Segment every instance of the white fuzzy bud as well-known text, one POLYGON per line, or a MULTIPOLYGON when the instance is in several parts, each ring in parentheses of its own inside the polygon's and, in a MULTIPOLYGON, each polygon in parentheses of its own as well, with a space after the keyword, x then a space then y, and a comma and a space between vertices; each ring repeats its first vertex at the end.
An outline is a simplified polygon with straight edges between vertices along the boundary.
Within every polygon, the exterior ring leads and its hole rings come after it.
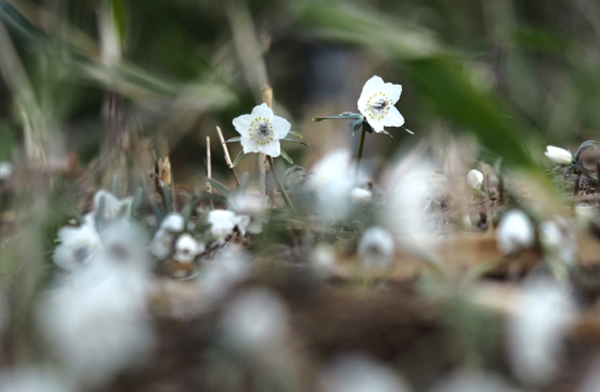
POLYGON ((511 210, 504 216, 499 225, 496 234, 497 245, 500 252, 504 254, 510 254, 518 251, 524 248, 531 248, 535 243, 535 234, 534 227, 527 215, 522 210, 511 210))
POLYGON ((474 169, 469 171, 466 178, 467 182, 471 187, 475 189, 479 189, 482 185, 483 183, 484 177, 483 173, 478 170, 474 169))
POLYGON ((553 162, 558 165, 566 166, 571 164, 573 160, 572 154, 567 150, 557 147, 548 145, 546 150, 545 155, 553 162))

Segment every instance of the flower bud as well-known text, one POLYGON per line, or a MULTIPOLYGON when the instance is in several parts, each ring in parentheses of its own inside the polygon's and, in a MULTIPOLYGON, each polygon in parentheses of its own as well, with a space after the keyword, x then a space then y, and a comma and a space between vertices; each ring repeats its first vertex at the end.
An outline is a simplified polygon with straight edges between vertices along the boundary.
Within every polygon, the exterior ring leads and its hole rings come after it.
POLYGON ((535 243, 535 233, 533 225, 527 215, 522 210, 511 210, 504 216, 499 225, 496 234, 497 245, 500 252, 504 254, 511 254, 525 248, 531 248, 535 243))
POLYGON ((361 207, 366 205, 370 203, 373 197, 372 191, 362 188, 356 187, 351 191, 351 200, 354 205, 361 207))
POLYGON ((469 171, 466 178, 467 182, 471 187, 475 189, 479 189, 482 186, 484 177, 483 173, 478 170, 474 169, 469 171))
POLYGON ((557 147, 548 145, 545 154, 547 157, 557 165, 566 166, 571 164, 573 160, 572 154, 567 150, 557 147))

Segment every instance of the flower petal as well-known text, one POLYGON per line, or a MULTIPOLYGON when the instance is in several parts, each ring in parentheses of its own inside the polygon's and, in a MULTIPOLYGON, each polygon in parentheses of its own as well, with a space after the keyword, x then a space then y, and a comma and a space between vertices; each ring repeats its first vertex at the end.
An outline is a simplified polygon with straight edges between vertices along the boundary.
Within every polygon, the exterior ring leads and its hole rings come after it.
POLYGON ((261 152, 274 158, 279 156, 280 154, 280 143, 277 139, 273 141, 268 143, 260 147, 261 152))
POLYGON ((272 122, 273 126, 274 133, 275 139, 282 139, 286 137, 289 132, 291 128, 291 124, 284 118, 279 116, 273 116, 272 122))
POLYGON ((250 124, 252 120, 253 117, 249 114, 245 114, 234 118, 232 122, 234 127, 239 134, 243 137, 249 137, 249 132, 250 124))
POLYGON ((251 153, 256 153, 260 152, 257 142, 251 139, 246 137, 242 137, 241 140, 241 144, 243 148, 243 152, 246 154, 251 153))
POLYGON ((273 112, 271 108, 265 103, 263 103, 263 104, 255 106, 252 111, 251 116, 253 119, 257 117, 264 117, 268 119, 272 119, 273 115, 273 112))
POLYGON ((388 113, 382 120, 382 124, 385 126, 389 126, 398 127, 402 126, 405 122, 404 118, 400 113, 397 108, 393 107, 391 107, 388 113))
POLYGON ((392 102, 394 105, 398 101, 402 92, 402 85, 390 83, 385 83, 382 89, 383 92, 392 102))
POLYGON ((366 105, 367 100, 374 94, 382 89, 384 83, 383 79, 378 76, 373 76, 367 81, 363 87, 360 97, 357 103, 359 110, 365 116, 364 110, 368 109, 366 105))
POLYGON ((374 131, 374 132, 378 133, 382 132, 384 128, 384 124, 376 119, 375 119, 368 117, 367 116, 367 121, 374 131))

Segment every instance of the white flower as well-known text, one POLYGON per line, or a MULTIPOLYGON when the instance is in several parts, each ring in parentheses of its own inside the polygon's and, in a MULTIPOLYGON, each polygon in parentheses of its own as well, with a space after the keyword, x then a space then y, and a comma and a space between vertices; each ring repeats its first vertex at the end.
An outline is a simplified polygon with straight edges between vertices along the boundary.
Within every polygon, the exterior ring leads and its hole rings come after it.
POLYGON ((68 226, 61 228, 58 232, 58 237, 60 244, 54 249, 53 259, 56 265, 65 270, 72 271, 88 263, 101 248, 100 237, 93 225, 88 219, 85 223, 77 227, 72 227, 68 226))
POLYGON ((152 255, 161 260, 165 259, 172 252, 174 243, 175 237, 172 233, 166 230, 160 229, 154 235, 150 245, 150 251, 152 255))
POLYGON ((395 250, 393 237, 388 231, 380 227, 371 227, 364 232, 358 247, 358 253, 361 263, 368 268, 388 268, 392 265, 395 250))
POLYGON ((274 157, 280 156, 280 144, 279 140, 285 138, 291 129, 290 123, 284 118, 274 115, 271 109, 264 103, 254 107, 251 114, 242 115, 233 119, 233 124, 236 130, 241 136, 241 143, 244 153, 262 153, 274 157))
POLYGON ((174 259, 181 263, 189 263, 193 262, 194 258, 198 255, 204 252, 205 248, 204 243, 196 241, 189 233, 185 233, 180 235, 175 245, 175 252, 174 259))
POLYGON ((328 366, 319 379, 322 392, 408 392, 411 390, 407 383, 392 369, 365 356, 353 354, 349 356, 343 357, 336 359, 332 365, 328 366))
POLYGON ((330 152, 315 163, 311 170, 311 175, 306 184, 308 188, 316 192, 317 205, 320 212, 324 218, 334 220, 343 218, 346 214, 350 205, 350 193, 354 184, 353 174, 351 168, 351 164, 350 153, 344 149, 339 149, 330 152))
POLYGON ((513 371, 520 380, 529 385, 536 385, 550 381, 552 377, 560 368, 560 356, 564 337, 577 318, 577 310, 574 300, 569 293, 568 288, 546 278, 536 278, 525 282, 522 293, 515 300, 518 307, 517 311, 509 321, 508 326, 508 345, 513 371))
POLYGON ((326 243, 320 243, 315 246, 310 259, 310 265, 311 267, 317 275, 323 278, 328 278, 334 274, 337 266, 336 252, 334 247, 326 243))
POLYGON ((484 177, 483 173, 478 170, 474 169, 473 169, 468 172, 466 179, 468 184, 468 185, 475 189, 479 189, 482 186, 484 177))
POLYGON ((13 172, 14 167, 12 163, 5 161, 0 161, 0 182, 4 181, 11 177, 13 172))
POLYGON ((110 192, 103 190, 99 190, 94 197, 94 212, 97 212, 98 209, 102 200, 104 200, 104 207, 103 220, 109 220, 114 219, 122 214, 126 217, 130 217, 131 211, 131 205, 134 197, 128 197, 121 199, 119 199, 110 192))
POLYGON ((171 212, 164 218, 160 225, 160 229, 166 230, 172 232, 179 232, 183 231, 184 227, 184 217, 180 214, 175 212, 171 212))
POLYGON ((148 238, 147 234, 140 225, 127 219, 121 218, 111 223, 103 228, 100 233, 102 246, 102 252, 101 256, 104 262, 106 262, 121 266, 131 267, 137 269, 148 270, 151 266, 148 245, 148 238))
POLYGON ((525 213, 520 210, 511 210, 503 217, 496 231, 496 240, 499 251, 505 255, 514 253, 524 248, 531 248, 535 243, 535 233, 533 224, 525 213))
POLYGON ((383 131, 385 126, 400 127, 405 123, 404 118, 394 106, 399 99, 402 91, 402 86, 390 83, 386 83, 378 76, 374 76, 366 82, 362 90, 358 103, 358 108, 360 112, 366 119, 375 132, 379 133, 383 131))
POLYGON ((237 226, 243 236, 243 227, 240 227, 242 223, 247 223, 248 217, 241 217, 237 215, 232 211, 216 209, 210 212, 208 216, 208 222, 211 226, 210 232, 216 239, 219 243, 223 244, 226 238, 232 234, 234 230, 237 226))
POLYGON ((231 200, 230 208, 240 216, 246 216, 247 218, 241 224, 244 230, 252 234, 258 234, 262 232, 262 227, 266 220, 265 213, 267 199, 264 195, 248 194, 243 195, 238 195, 231 200))
POLYGON ((564 149, 554 146, 548 145, 545 154, 548 158, 556 164, 566 166, 571 164, 573 160, 572 154, 568 151, 564 149))
POLYGON ((351 200, 354 205, 359 207, 364 206, 368 204, 372 201, 373 195, 371 191, 363 188, 355 187, 351 192, 351 200))

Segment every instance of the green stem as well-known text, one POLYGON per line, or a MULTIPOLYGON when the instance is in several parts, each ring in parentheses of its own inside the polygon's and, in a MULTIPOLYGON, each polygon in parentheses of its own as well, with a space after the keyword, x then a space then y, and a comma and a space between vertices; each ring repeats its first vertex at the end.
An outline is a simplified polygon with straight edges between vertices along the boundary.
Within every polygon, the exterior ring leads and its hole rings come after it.
POLYGON ((271 156, 267 156, 269 163, 275 179, 278 185, 280 191, 283 197, 286 204, 290 209, 294 211, 295 210, 293 205, 282 182, 276 169, 275 166, 273 158, 271 156))
POLYGON ((357 182, 360 169, 360 164, 362 159, 365 140, 365 138, 367 131, 367 127, 369 127, 367 121, 364 121, 363 123, 359 145, 358 149, 356 163, 355 180, 357 182))

